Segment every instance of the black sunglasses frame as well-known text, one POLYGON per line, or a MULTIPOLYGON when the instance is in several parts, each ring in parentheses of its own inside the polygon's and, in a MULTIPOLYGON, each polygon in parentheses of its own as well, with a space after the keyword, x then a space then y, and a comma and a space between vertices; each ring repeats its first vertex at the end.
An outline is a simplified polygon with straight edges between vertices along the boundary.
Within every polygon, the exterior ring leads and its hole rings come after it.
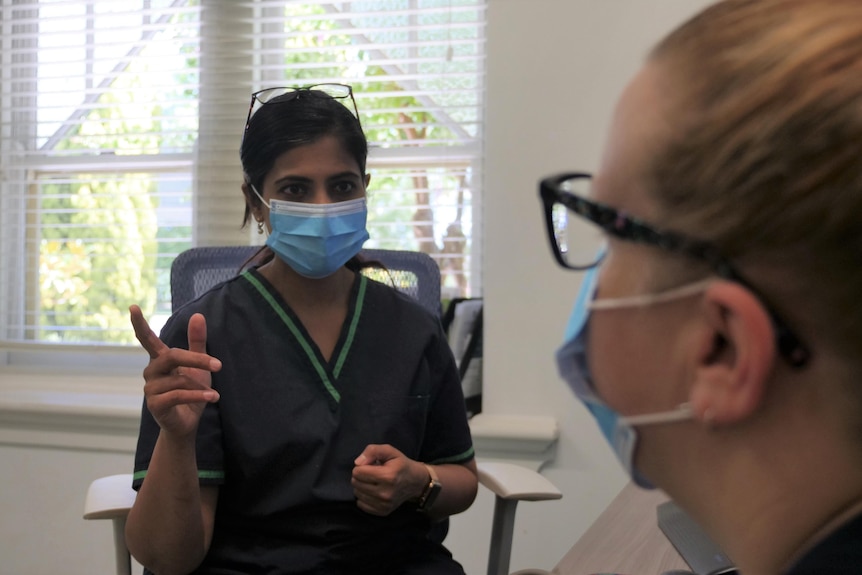
POLYGON ((540 181, 540 196, 543 204, 547 233, 555 259, 560 266, 571 270, 582 271, 599 265, 600 260, 586 266, 574 266, 568 263, 560 250, 554 231, 553 211, 554 205, 559 204, 583 218, 597 225, 608 234, 622 240, 654 246, 666 251, 683 255, 705 262, 719 277, 740 284, 755 295, 763 304, 770 316, 775 331, 779 353, 794 367, 802 367, 810 360, 810 351, 790 329, 760 292, 736 270, 715 245, 670 231, 660 230, 645 222, 607 205, 580 197, 561 189, 561 183, 574 179, 592 180, 592 174, 581 172, 567 172, 548 177, 540 181))
POLYGON ((345 99, 349 98, 352 103, 354 115, 360 123, 358 108, 354 96, 352 86, 346 84, 330 83, 325 83, 299 87, 274 87, 268 88, 252 93, 247 117, 244 130, 244 135, 248 130, 250 121, 254 111, 254 105, 256 101, 260 101, 262 107, 269 103, 260 100, 258 95, 275 90, 285 90, 284 94, 288 94, 292 93, 298 96, 303 92, 308 92, 315 91, 315 94, 320 93, 333 99, 345 99), (347 94, 343 96, 333 95, 317 88, 326 86, 337 86, 347 89, 347 94))

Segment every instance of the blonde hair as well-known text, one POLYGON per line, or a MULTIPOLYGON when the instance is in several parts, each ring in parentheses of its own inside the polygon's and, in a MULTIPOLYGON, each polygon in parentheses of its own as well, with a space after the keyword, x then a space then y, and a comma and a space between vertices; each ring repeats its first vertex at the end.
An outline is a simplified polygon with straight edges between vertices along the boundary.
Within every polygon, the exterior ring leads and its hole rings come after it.
MULTIPOLYGON (((841 350, 842 355, 855 358, 862 347, 862 90, 862 0, 727 0, 711 6, 678 28, 653 49, 650 59, 669 76, 668 110, 672 110, 675 134, 650 166, 651 189, 665 225, 715 243, 732 262, 747 262, 755 283, 803 340, 816 338, 841 350)), ((808 342, 815 356, 818 342, 808 342)))

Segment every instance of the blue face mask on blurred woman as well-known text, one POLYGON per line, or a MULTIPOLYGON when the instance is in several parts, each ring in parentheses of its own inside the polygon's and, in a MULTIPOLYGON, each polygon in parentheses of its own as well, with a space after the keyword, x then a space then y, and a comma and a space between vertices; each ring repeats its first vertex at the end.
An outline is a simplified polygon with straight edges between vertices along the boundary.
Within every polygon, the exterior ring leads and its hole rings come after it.
POLYGON ((635 467, 634 462, 638 441, 636 426, 682 421, 692 418, 691 408, 685 403, 672 411, 623 417, 602 401, 595 391, 588 362, 589 315, 591 310, 614 309, 642 307, 688 297, 704 290, 709 281, 701 281, 657 294, 648 294, 622 298, 595 300, 598 269, 597 265, 586 272, 582 286, 569 320, 563 345, 557 352, 556 356, 559 373, 579 399, 587 408, 596 420, 602 432, 630 477, 639 486, 650 489, 654 487, 635 467))
POLYGON ((311 204, 272 199, 268 204, 252 185, 252 189, 270 210, 269 216, 271 231, 265 244, 280 258, 299 274, 308 278, 319 279, 331 275, 358 253, 369 236, 366 228, 367 216, 366 198, 362 198, 327 204, 311 204))

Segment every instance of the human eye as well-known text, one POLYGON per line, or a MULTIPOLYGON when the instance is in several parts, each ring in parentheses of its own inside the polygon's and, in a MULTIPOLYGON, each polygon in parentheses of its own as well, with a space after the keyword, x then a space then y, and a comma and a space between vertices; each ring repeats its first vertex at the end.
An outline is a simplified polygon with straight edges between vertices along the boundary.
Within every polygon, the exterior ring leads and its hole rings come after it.
POLYGON ((358 187, 355 182, 348 180, 341 180, 336 182, 332 186, 332 191, 333 199, 345 199, 355 195, 358 187))
POLYGON ((287 200, 297 201, 304 197, 307 193, 307 188, 301 184, 297 183, 287 183, 278 188, 278 192, 279 196, 287 200))

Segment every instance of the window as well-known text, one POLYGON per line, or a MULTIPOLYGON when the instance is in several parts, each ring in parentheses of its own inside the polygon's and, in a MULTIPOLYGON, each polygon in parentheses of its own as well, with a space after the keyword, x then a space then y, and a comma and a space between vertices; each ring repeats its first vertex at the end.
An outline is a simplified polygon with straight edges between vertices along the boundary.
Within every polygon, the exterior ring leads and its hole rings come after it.
POLYGON ((265 87, 335 82, 353 84, 362 123, 370 140, 369 247, 421 250, 433 255, 442 267, 445 297, 480 295, 478 250, 481 153, 485 0, 254 1, 250 0, 0 0, 0 115, 0 344, 133 345, 127 310, 130 304, 139 304, 156 329, 170 311, 169 268, 175 255, 193 245, 246 244, 262 240, 251 230, 240 230, 243 206, 238 150, 251 92, 265 87))

